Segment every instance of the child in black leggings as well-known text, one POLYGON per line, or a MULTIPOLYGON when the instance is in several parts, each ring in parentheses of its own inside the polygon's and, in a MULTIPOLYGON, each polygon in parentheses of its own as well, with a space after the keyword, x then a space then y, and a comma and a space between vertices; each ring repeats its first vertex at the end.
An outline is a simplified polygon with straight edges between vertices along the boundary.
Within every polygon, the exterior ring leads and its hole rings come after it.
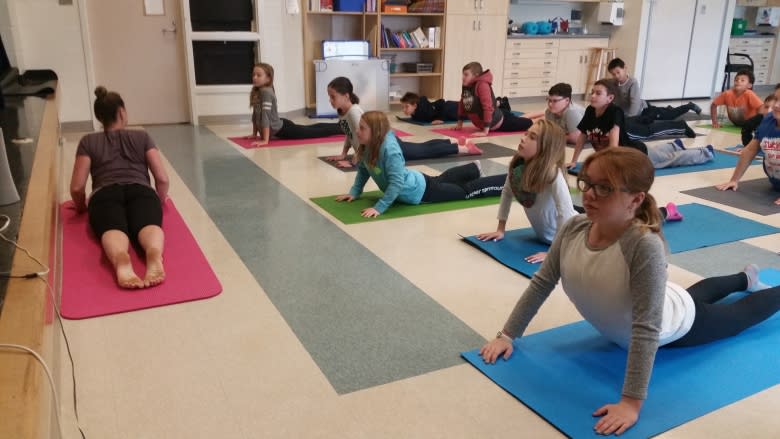
POLYGON ((257 63, 253 69, 252 77, 253 87, 250 97, 250 104, 253 109, 252 119, 253 129, 252 139, 259 137, 258 141, 252 143, 252 146, 260 146, 267 145, 272 137, 283 139, 300 139, 326 137, 344 134, 338 123, 318 123, 310 125, 298 125, 287 119, 278 117, 277 103, 273 85, 274 69, 269 63, 257 63))

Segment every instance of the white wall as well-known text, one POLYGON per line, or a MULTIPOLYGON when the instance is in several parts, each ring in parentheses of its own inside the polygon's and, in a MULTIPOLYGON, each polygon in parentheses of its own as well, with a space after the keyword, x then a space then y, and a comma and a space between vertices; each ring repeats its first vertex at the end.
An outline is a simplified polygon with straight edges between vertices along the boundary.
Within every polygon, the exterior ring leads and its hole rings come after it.
MULTIPOLYGON (((13 56, 12 60, 22 72, 31 69, 53 69, 59 77, 59 114, 61 122, 86 121, 91 120, 90 95, 87 85, 84 50, 82 44, 80 20, 76 2, 72 5, 60 5, 55 0, 0 0, 0 12, 5 5, 8 9, 11 34, 11 45, 6 39, 6 31, 3 31, 3 39, 13 56)), ((4 25, 0 20, 0 31, 4 25)))
POLYGON ((287 14, 285 6, 286 1, 276 0, 256 0, 260 16, 259 30, 261 34, 260 49, 261 60, 271 64, 275 71, 275 85, 279 112, 288 112, 305 108, 305 101, 303 81, 303 58, 302 19, 300 14, 293 15, 287 14))

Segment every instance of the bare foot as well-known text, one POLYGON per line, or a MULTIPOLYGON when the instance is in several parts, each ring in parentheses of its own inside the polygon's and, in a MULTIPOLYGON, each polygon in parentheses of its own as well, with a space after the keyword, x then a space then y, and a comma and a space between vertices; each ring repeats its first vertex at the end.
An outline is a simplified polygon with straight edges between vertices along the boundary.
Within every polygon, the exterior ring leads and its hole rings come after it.
POLYGON ((115 265, 116 274, 117 278, 117 282, 120 288, 133 289, 144 288, 144 283, 136 274, 133 269, 130 259, 129 254, 125 254, 119 258, 115 265))
POLYGON ((164 272, 162 253, 159 251, 149 251, 146 256, 146 263, 147 267, 145 276, 143 282, 144 286, 147 287, 155 286, 163 282, 165 278, 165 270, 164 272))

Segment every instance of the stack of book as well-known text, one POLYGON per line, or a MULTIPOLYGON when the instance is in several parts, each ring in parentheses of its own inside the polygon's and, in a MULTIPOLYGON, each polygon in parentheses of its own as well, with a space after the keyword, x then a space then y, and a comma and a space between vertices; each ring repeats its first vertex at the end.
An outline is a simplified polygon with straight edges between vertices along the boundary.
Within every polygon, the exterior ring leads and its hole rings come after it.
POLYGON ((441 43, 441 27, 428 27, 424 30, 420 27, 410 31, 406 31, 394 32, 383 25, 381 27, 381 48, 439 48, 441 43))

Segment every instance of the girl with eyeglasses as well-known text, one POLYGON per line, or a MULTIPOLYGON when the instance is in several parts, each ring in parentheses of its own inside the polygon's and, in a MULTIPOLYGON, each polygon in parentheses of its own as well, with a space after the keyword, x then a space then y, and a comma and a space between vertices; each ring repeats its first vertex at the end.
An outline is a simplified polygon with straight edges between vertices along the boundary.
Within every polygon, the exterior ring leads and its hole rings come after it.
MULTIPOLYGON (((498 241, 503 239, 513 197, 521 204, 538 240, 547 244, 552 242, 558 229, 570 218, 578 213, 574 209, 569 189, 565 179, 563 170, 565 141, 565 133, 559 126, 547 120, 537 120, 522 138, 517 148, 517 152, 509 164, 509 171, 501 195, 501 200, 498 213, 498 225, 496 231, 477 235, 477 239, 484 241, 498 241)), ((525 256, 526 261, 533 263, 542 262, 546 255, 545 251, 525 256)))
POLYGON ((667 280, 666 246, 661 230, 661 218, 654 198, 649 192, 654 179, 654 168, 646 155, 631 148, 607 148, 586 158, 578 183, 584 191, 583 198, 586 215, 575 216, 560 228, 543 264, 520 299, 497 337, 482 347, 480 354, 487 363, 493 363, 500 357, 509 358, 513 351, 512 341, 523 334, 529 323, 560 280, 564 291, 582 315, 603 335, 627 350, 625 379, 621 390, 616 389, 615 402, 596 408, 592 415, 600 418, 593 427, 597 434, 621 434, 637 422, 643 402, 648 396, 648 387, 657 349, 662 346, 679 347, 700 345, 735 335, 773 315, 780 307, 780 287, 769 288, 758 280, 758 267, 749 264, 742 272, 703 280, 686 289, 667 280), (715 303, 733 292, 746 291, 753 293, 729 304, 715 303))

